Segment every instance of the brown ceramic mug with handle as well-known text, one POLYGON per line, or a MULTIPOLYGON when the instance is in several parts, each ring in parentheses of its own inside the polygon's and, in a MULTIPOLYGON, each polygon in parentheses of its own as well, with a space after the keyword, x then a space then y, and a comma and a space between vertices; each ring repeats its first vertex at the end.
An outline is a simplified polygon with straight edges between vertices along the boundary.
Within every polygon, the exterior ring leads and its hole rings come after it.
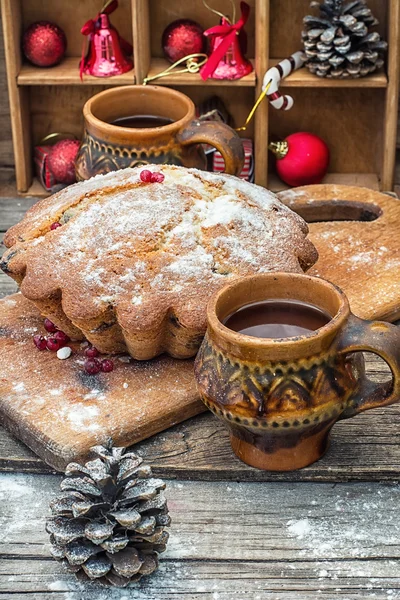
POLYGON ((227 423, 230 430, 232 448, 238 457, 248 464, 265 470, 284 471, 302 468, 319 459, 328 447, 330 430, 337 420, 351 417, 363 411, 391 404, 400 399, 400 327, 384 322, 365 321, 352 314, 345 294, 330 282, 303 274, 267 273, 236 280, 215 294, 209 302, 207 311, 208 327, 206 335, 195 362, 195 373, 201 398, 208 408, 227 423), (331 317, 327 324, 306 335, 277 339, 252 337, 229 329, 223 323, 228 316, 247 305, 272 299, 292 300, 310 304, 328 313, 331 317), (384 384, 372 383, 365 374, 361 351, 376 353, 388 363, 392 373, 392 381, 384 384))
POLYGON ((76 174, 78 180, 84 180, 97 174, 102 174, 123 168, 132 167, 149 163, 170 164, 206 169, 206 158, 201 144, 208 144, 215 147, 223 156, 225 163, 225 173, 239 175, 243 167, 244 159, 243 145, 237 133, 226 124, 218 122, 202 122, 196 119, 195 106, 190 98, 178 91, 162 86, 143 86, 134 85, 113 88, 100 92, 87 101, 83 109, 85 124, 84 136, 76 161, 76 174), (112 124, 115 120, 139 115, 160 117, 172 122, 156 127, 129 127, 112 124))

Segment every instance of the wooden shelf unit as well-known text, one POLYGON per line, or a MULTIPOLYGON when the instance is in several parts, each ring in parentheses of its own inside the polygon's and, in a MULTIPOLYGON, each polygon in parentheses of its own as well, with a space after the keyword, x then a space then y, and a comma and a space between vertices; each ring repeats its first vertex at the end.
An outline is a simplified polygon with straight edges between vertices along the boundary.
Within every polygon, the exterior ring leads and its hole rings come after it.
MULTIPOLYGON (((201 0, 195 0, 190 4, 177 0, 120 0, 119 8, 110 18, 123 37, 133 42, 135 69, 121 76, 110 78, 79 77, 79 64, 83 40, 80 29, 84 22, 96 15, 102 4, 102 0, 70 0, 1 0, 2 14, 18 192, 40 195, 40 184, 33 177, 33 147, 47 134, 56 131, 69 132, 80 138, 83 130, 82 106, 88 98, 102 89, 118 85, 141 84, 145 77, 160 73, 169 65, 162 55, 161 33, 171 21, 180 18, 192 18, 206 28, 216 24, 218 18, 204 6, 201 0), (21 52, 21 34, 33 20, 53 20, 65 30, 68 42, 67 56, 60 65, 49 69, 38 68, 24 61, 21 52)), ((253 137, 254 145, 256 182, 276 190, 283 187, 273 172, 273 160, 269 160, 267 146, 270 139, 278 139, 296 131, 310 131, 322 136, 331 148, 331 163, 327 181, 350 183, 388 190, 393 188, 396 143, 400 42, 400 3, 396 0, 369 0, 370 6, 380 21, 379 31, 390 44, 385 70, 362 79, 340 80, 320 79, 302 68, 282 82, 282 89, 295 99, 294 107, 288 112, 275 111, 265 100, 260 106, 253 121, 242 137, 253 137)), ((266 70, 284 57, 299 49, 303 15, 309 14, 309 0, 248 0, 251 7, 250 19, 246 26, 248 38, 247 56, 253 57, 254 71, 245 78, 235 81, 202 80, 198 74, 172 74, 154 81, 158 85, 167 85, 181 90, 199 103, 214 95, 221 97, 237 126, 242 125, 261 89, 262 80, 266 70)), ((218 0, 218 10, 227 14, 232 10, 229 0, 218 0)))

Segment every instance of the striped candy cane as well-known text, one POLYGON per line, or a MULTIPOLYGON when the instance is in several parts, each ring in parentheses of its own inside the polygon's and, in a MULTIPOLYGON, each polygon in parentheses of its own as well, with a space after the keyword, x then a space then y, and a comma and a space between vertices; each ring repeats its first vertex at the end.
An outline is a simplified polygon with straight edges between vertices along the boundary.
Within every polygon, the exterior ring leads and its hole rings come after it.
POLYGON ((270 81, 271 83, 267 95, 269 101, 273 107, 279 110, 288 110, 292 108, 294 102, 292 96, 282 95, 279 91, 279 86, 281 79, 286 77, 294 71, 302 67, 306 59, 305 55, 300 50, 268 70, 265 74, 263 80, 262 90, 264 91, 270 81))

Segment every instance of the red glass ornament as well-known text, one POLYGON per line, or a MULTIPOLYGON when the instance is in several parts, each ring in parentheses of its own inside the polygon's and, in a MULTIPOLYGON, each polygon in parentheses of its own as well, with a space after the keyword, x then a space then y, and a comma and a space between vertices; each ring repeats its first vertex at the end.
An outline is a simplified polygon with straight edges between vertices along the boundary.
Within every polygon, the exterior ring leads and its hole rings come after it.
POLYGON ((180 19, 171 23, 164 31, 162 37, 162 46, 165 57, 172 63, 173 63, 191 54, 204 52, 205 48, 205 40, 203 36, 203 29, 199 24, 192 20, 188 19, 180 19))
POLYGON ((24 56, 33 64, 40 67, 50 67, 56 65, 61 61, 65 54, 67 46, 67 40, 65 34, 62 29, 55 24, 48 21, 40 21, 32 24, 28 27, 23 36, 23 41, 22 43, 24 56))
POLYGON ((85 23, 81 30, 82 35, 89 36, 89 49, 86 57, 82 56, 80 66, 81 78, 83 73, 99 77, 106 77, 118 75, 125 73, 133 68, 133 61, 127 55, 132 53, 132 45, 121 37, 116 29, 111 25, 108 15, 112 13, 118 6, 118 0, 113 0, 102 13, 99 13, 95 19, 91 19, 85 23))
POLYGON ((276 165, 276 169, 279 176, 284 182, 290 186, 295 187, 320 183, 327 172, 329 164, 330 152, 326 143, 319 137, 311 133, 303 132, 299 132, 288 136, 283 142, 273 142, 268 146, 275 154, 277 158, 276 165))
POLYGON ((71 184, 76 181, 75 168, 75 160, 80 146, 80 142, 76 140, 65 139, 58 142, 52 147, 49 153, 48 158, 49 169, 57 182, 67 184, 71 184))
POLYGON ((243 38, 243 28, 248 19, 250 11, 249 5, 245 2, 241 2, 241 17, 236 23, 232 24, 226 19, 222 17, 220 25, 211 28, 205 31, 203 35, 211 37, 211 53, 206 63, 200 70, 201 77, 205 80, 210 77, 214 79, 225 79, 232 80, 239 79, 252 72, 253 68, 251 62, 243 55, 242 48, 246 43, 246 38, 243 38))

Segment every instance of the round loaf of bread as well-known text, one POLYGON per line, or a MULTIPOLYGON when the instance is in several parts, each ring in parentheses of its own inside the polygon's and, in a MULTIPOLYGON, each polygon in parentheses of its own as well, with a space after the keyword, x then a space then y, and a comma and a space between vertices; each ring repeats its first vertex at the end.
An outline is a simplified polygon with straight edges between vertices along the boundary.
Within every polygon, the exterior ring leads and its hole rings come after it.
POLYGON ((118 171, 70 186, 50 197, 40 201, 28 211, 22 221, 8 231, 4 239, 7 249, 0 267, 20 284, 22 295, 34 302, 42 313, 73 338, 86 338, 102 352, 113 353, 128 352, 136 359, 149 359, 163 352, 179 358, 195 356, 206 329, 206 305, 210 295, 234 278, 270 271, 302 272, 317 260, 317 251, 307 238, 308 228, 304 220, 281 203, 267 190, 234 177, 173 166, 150 166, 152 171, 163 172, 163 182, 148 183, 141 180, 142 167, 118 171))

